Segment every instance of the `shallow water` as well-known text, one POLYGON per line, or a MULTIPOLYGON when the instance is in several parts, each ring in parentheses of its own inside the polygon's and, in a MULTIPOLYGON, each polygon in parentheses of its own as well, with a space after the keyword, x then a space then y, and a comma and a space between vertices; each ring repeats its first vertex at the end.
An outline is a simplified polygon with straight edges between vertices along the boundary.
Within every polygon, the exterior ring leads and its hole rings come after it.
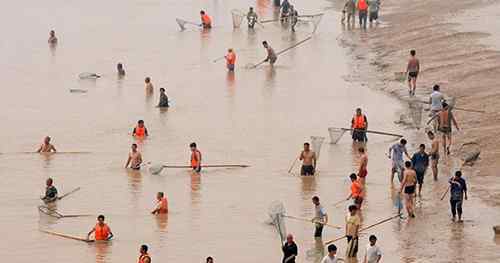
MULTIPOLYGON (((314 39, 280 57, 274 70, 265 65, 255 70, 246 70, 243 65, 260 61, 266 55, 259 42, 267 39, 277 51, 307 37, 310 27, 300 26, 294 36, 278 25, 270 24, 249 33, 245 27, 233 31, 230 13, 231 8, 245 8, 254 3, 225 1, 182 2, 168 1, 90 1, 84 2, 11 3, 11 10, 23 9, 22 13, 5 13, 0 19, 4 24, 20 21, 15 27, 7 27, 0 51, 5 92, 0 98, 0 115, 5 125, 0 134, 4 142, 1 148, 0 165, 4 189, 0 194, 2 213, 0 228, 5 238, 0 241, 0 255, 21 262, 32 262, 35 255, 38 262, 70 261, 87 262, 112 262, 136 260, 139 244, 149 244, 154 261, 200 262, 210 254, 219 262, 238 261, 247 262, 280 260, 279 237, 272 227, 265 224, 269 204, 274 200, 283 201, 290 215, 312 218, 311 196, 319 195, 330 216, 331 224, 343 225, 344 207, 333 207, 334 203, 348 195, 347 175, 355 169, 357 156, 347 134, 337 145, 329 145, 327 127, 347 127, 354 109, 360 105, 367 112, 371 129, 402 133, 402 129, 393 123, 403 106, 395 99, 361 85, 346 82, 352 64, 348 51, 338 45, 337 38, 343 31, 337 24, 338 13, 327 12, 314 39), (201 176, 182 170, 167 169, 160 175, 128 171, 123 168, 132 139, 130 133, 137 119, 144 119, 151 136, 138 144, 145 160, 173 164, 186 164, 189 158, 188 144, 195 140, 203 153, 205 163, 242 163, 252 165, 245 169, 206 169, 201 176), (286 173, 292 162, 310 136, 326 136, 316 178, 303 178, 286 173), (82 190, 59 202, 56 209, 63 214, 93 214, 93 217, 54 219, 41 214, 36 209, 45 179, 50 176, 63 194, 79 186, 82 190), (110 244, 89 245, 44 234, 37 229, 47 229, 83 237, 94 224, 97 214, 104 214, 116 237, 110 244), (180 33, 174 17, 197 21, 197 11, 203 6, 214 18, 215 27, 208 33, 192 28, 180 33), (34 150, 47 134, 60 151, 88 151, 92 154, 63 154, 48 156, 12 153, 34 150), (229 47, 236 48, 238 56, 238 67, 235 75, 227 75, 223 63, 212 63, 229 47), (170 213, 167 217, 154 217, 149 214, 157 191, 164 191, 169 199, 170 213), (165 88, 174 105, 167 112, 155 108, 160 87, 165 88), (60 43, 54 51, 46 46, 47 31, 52 28, 57 31, 60 43), (101 73, 103 77, 95 81, 77 79, 78 73, 86 71, 101 73), (117 61, 124 63, 127 76, 119 81, 114 70, 117 61), (150 76, 155 87, 154 95, 145 94, 143 79, 150 76), (84 89, 87 93, 70 93, 69 89, 84 89)), ((393 138, 370 136, 368 147, 370 158, 367 197, 363 214, 366 225, 396 214, 388 181, 388 161, 384 154, 393 138)), ((368 232, 378 234, 388 262, 407 257, 397 245, 406 222, 397 220, 368 232)), ((300 249, 299 261, 305 261, 306 251, 314 246, 312 224, 287 220, 287 230, 295 235, 300 249)), ((302 13, 316 13, 330 4, 325 2, 296 1, 302 13)), ((273 17, 270 1, 258 1, 257 10, 261 17, 273 17)), ((323 238, 329 240, 342 235, 343 231, 326 229, 323 238)), ((367 236, 363 236, 359 246, 365 247, 367 236)), ((338 242, 341 252, 345 242, 338 242)))

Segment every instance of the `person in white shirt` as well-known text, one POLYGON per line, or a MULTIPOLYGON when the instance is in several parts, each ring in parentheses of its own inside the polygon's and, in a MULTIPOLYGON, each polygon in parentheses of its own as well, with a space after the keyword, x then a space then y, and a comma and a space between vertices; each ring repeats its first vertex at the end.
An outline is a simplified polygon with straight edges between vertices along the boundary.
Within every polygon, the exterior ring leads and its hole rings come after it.
POLYGON ((381 249, 376 245, 377 239, 375 235, 371 235, 369 238, 369 242, 370 242, 367 246, 365 255, 363 263, 377 263, 381 261, 382 255, 381 249))
MULTIPOLYGON (((429 99, 429 104, 431 105, 430 110, 431 110, 430 115, 430 116, 434 116, 442 110, 442 103, 444 100, 444 96, 440 91, 440 86, 436 84, 436 85, 433 86, 433 91, 430 96, 429 99)), ((434 132, 438 131, 437 130, 437 121, 434 121, 433 125, 434 127, 434 132)))
POLYGON ((328 255, 327 255, 322 259, 321 263, 337 263, 339 259, 336 256, 337 251, 337 247, 333 244, 329 245, 327 249, 328 249, 328 255))

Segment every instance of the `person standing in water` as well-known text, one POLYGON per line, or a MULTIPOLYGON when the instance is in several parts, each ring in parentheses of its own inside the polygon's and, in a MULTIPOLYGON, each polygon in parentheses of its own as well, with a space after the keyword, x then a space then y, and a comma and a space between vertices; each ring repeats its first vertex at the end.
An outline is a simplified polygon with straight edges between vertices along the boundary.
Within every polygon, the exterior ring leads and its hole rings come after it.
POLYGON ((295 263, 296 258, 298 254, 298 248, 295 242, 292 234, 288 234, 286 238, 286 242, 283 244, 282 249, 284 255, 283 258, 282 263, 295 263))
POLYGON ((468 199, 467 192, 467 188, 466 181, 462 177, 462 171, 456 171, 454 177, 449 180, 450 188, 450 201, 452 216, 452 220, 455 221, 458 212, 458 222, 462 222, 462 204, 465 197, 465 201, 468 199))
POLYGON ((375 21, 377 24, 378 22, 378 16, 380 4, 380 0, 368 0, 369 12, 369 21, 370 25, 375 21))
POLYGON ((49 33, 48 43, 52 45, 54 45, 58 43, 58 38, 57 38, 54 30, 51 30, 49 33))
POLYGON ((168 108, 169 106, 169 102, 168 97, 164 88, 160 88, 160 95, 158 107, 163 108, 168 108))
POLYGON ((228 71, 233 72, 235 69, 236 55, 233 49, 229 47, 228 52, 225 56, 226 62, 226 64, 228 71))
POLYGON ((38 148, 36 152, 41 153, 46 153, 57 152, 56 148, 49 142, 51 142, 51 138, 48 136, 46 136, 42 145, 38 148))
POLYGON ((368 128, 368 123, 366 115, 363 114, 361 108, 357 108, 355 114, 351 120, 352 136, 353 141, 366 142, 367 140, 366 131, 368 128))
POLYGON ((128 168, 130 164, 130 168, 134 170, 139 170, 141 166, 142 162, 142 157, 141 153, 137 150, 137 144, 133 143, 131 147, 131 152, 130 152, 126 163, 125 168, 128 168))
POLYGON ((299 15, 297 11, 294 7, 294 5, 291 5, 290 8, 290 14, 289 14, 291 25, 291 31, 294 32, 295 32, 295 27, 298 22, 298 17, 299 15))
POLYGON ((264 48, 266 49, 267 53, 267 57, 265 60, 265 62, 269 62, 271 66, 273 66, 277 59, 277 56, 274 50, 267 42, 268 41, 263 41, 262 43, 264 48))
POLYGON ((122 63, 118 63, 117 66, 117 72, 119 77, 121 77, 125 76, 126 72, 125 71, 122 63))
POLYGON ((453 114, 450 106, 445 102, 443 102, 441 111, 437 114, 432 117, 427 123, 428 124, 437 118, 438 122, 438 130, 442 133, 443 147, 445 154, 450 155, 450 149, 452 142, 452 124, 459 130, 458 124, 453 114))
POLYGON ((362 28, 366 29, 367 25, 368 7, 366 0, 358 0, 357 4, 359 20, 360 28, 362 28))
POLYGON ((432 131, 428 131, 427 133, 428 137, 431 141, 431 149, 429 155, 430 155, 431 163, 431 167, 433 174, 434 180, 438 180, 438 171, 439 153, 439 146, 440 142, 439 141, 432 131))
POLYGON ((298 160, 302 161, 301 174, 303 176, 312 176, 315 174, 316 160, 316 153, 310 150, 310 144, 306 142, 305 144, 304 142, 304 149, 301 153, 298 160))
POLYGON ((108 241, 112 239, 114 235, 113 234, 109 226, 105 223, 104 222, 105 218, 104 215, 99 215, 97 218, 97 223, 94 228, 93 227, 89 233, 88 232, 87 239, 90 240, 91 233, 94 233, 94 239, 97 241, 108 241))
POLYGON ((351 173, 353 174, 350 174, 349 178, 351 181, 351 192, 349 196, 348 196, 346 200, 349 201, 347 200, 353 199, 355 205, 358 210, 360 210, 363 202, 363 194, 364 190, 363 186, 358 179, 355 173, 351 173))
POLYGON ((368 173, 367 170, 368 160, 368 156, 363 147, 359 147, 358 150, 360 157, 359 163, 358 176, 361 184, 365 185, 365 180, 368 173))
POLYGON ((53 180, 52 178, 48 178, 46 181, 46 185, 45 196, 41 198, 43 201, 47 203, 56 201, 58 198, 58 192, 56 188, 53 184, 53 180))
MULTIPOLYGON (((354 26, 355 22, 356 3, 356 0, 346 0, 343 10, 347 15, 347 25, 350 26, 354 26)), ((344 22, 343 20, 342 23, 344 22)))
POLYGON ((191 156, 190 161, 192 169, 196 172, 199 173, 201 172, 201 166, 202 156, 201 152, 197 149, 197 144, 194 142, 190 144, 191 156))
POLYGON ((248 28, 249 28, 253 29, 255 24, 258 22, 258 16, 256 12, 255 12, 253 7, 250 7, 246 17, 248 24, 248 28))
POLYGON ((406 72, 408 76, 408 81, 409 93, 410 97, 415 95, 416 85, 417 78, 420 70, 420 65, 419 61, 416 57, 416 51, 411 49, 410 54, 410 58, 407 65, 406 72))
POLYGON ((157 204, 155 208, 152 212, 152 214, 164 214, 168 213, 168 201, 163 192, 158 192, 156 197, 157 201, 157 204))
POLYGON ((140 250, 140 255, 138 261, 138 263, 151 263, 151 258, 148 253, 148 246, 146 245, 141 245, 140 250))
POLYGON ((315 215, 311 222, 315 223, 315 228, 314 237, 317 238, 322 238, 322 232, 324 227, 328 222, 328 216, 325 210, 321 204, 320 205, 320 200, 318 196, 314 196, 312 199, 312 204, 313 202, 314 206, 315 215))
POLYGON ((357 257, 358 247, 358 243, 359 229, 361 224, 361 220, 358 214, 358 209, 356 205, 350 205, 348 208, 349 213, 346 219, 346 226, 345 228, 347 241, 346 258, 351 259, 351 260, 357 257))
POLYGON ((400 182, 404 179, 402 174, 404 169, 404 163, 403 154, 405 154, 408 159, 412 159, 411 158, 408 153, 406 147, 407 142, 405 139, 401 139, 400 142, 393 145, 389 148, 388 157, 388 158, 392 160, 391 175, 391 184, 393 181, 394 177, 394 173, 398 173, 398 178, 400 182))
POLYGON ((321 261, 321 263, 338 263, 339 261, 339 260, 336 256, 337 251, 337 247, 333 244, 331 244, 327 247, 328 253, 321 261))
POLYGON ((424 184, 424 179, 426 171, 429 165, 429 156, 425 151, 425 144, 420 144, 419 149, 419 151, 414 154, 413 155, 411 159, 412 165, 416 173, 416 177, 418 186, 418 196, 421 197, 421 193, 423 182, 424 184))
POLYGON ((286 21, 289 15, 290 5, 289 1, 287 0, 283 0, 281 4, 281 21, 284 22, 286 21))
POLYGON ((144 124, 144 122, 143 120, 139 120, 136 127, 133 130, 132 135, 137 138, 144 138, 148 136, 149 136, 148 131, 144 124))
POLYGON ((212 28, 212 21, 210 16, 203 10, 201 10, 200 13, 201 21, 201 25, 204 29, 208 29, 212 28))
POLYGON ((379 263, 381 260, 382 256, 382 252, 380 248, 376 245, 377 239, 378 238, 374 235, 369 236, 369 244, 367 245, 364 259, 363 263, 379 263))
POLYGON ((145 80, 145 89, 147 93, 152 93, 154 89, 153 85, 151 81, 151 78, 150 77, 146 77, 145 80))
POLYGON ((406 161, 405 163, 405 167, 403 175, 404 175, 400 190, 399 193, 401 194, 404 190, 405 196, 405 204, 408 215, 408 216, 413 218, 415 217, 414 210, 414 196, 416 188, 417 178, 415 170, 412 167, 412 165, 410 161, 406 161))
POLYGON ((206 263, 214 263, 214 261, 213 257, 210 256, 206 258, 206 263))

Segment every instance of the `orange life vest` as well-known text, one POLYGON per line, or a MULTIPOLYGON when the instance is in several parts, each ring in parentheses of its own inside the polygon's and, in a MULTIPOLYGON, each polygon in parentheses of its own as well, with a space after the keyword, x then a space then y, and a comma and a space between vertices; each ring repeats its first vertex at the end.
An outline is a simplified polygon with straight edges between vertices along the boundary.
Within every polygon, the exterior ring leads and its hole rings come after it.
POLYGON ((366 128, 365 115, 355 115, 353 118, 353 128, 356 129, 364 129, 366 128))
POLYGON ((368 6, 366 0, 359 0, 358 5, 358 9, 363 11, 368 9, 368 6))
POLYGON ((144 137, 146 134, 146 129, 147 128, 143 127, 136 126, 135 131, 135 136, 140 137, 144 137))
POLYGON ((96 224, 95 227, 95 240, 107 240, 108 237, 111 231, 107 224, 105 224, 102 226, 101 226, 98 224, 96 224))
POLYGON ((206 14, 201 17, 202 21, 202 23, 206 26, 211 26, 211 20, 210 16, 209 16, 206 14))
POLYGON ((200 163, 200 160, 198 160, 198 156, 197 155, 198 153, 201 158, 201 152, 198 150, 196 150, 192 152, 191 157, 191 166, 194 168, 198 167, 200 163))
POLYGON ((151 263, 151 259, 150 257, 146 252, 144 255, 140 255, 138 262, 138 263, 142 263, 146 262, 144 261, 146 258, 150 258, 149 259, 151 263))
POLYGON ((236 57, 235 53, 233 52, 229 52, 226 57, 227 65, 235 65, 236 57))
POLYGON ((168 213, 168 202, 166 197, 164 197, 159 201, 160 205, 160 208, 159 213, 168 213))
POLYGON ((361 197, 362 188, 359 182, 357 181, 353 181, 351 185, 351 193, 353 197, 358 198, 356 197, 361 197))

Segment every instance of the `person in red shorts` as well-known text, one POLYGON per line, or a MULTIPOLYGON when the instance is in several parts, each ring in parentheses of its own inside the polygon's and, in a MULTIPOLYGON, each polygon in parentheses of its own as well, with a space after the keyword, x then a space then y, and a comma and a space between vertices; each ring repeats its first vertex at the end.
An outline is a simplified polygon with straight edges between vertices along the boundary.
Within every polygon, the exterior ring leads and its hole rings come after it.
POLYGON ((368 173, 367 170, 368 160, 368 156, 366 153, 364 148, 362 147, 361 146, 358 150, 358 151, 360 155, 358 175, 360 183, 364 185, 365 184, 365 180, 368 173))

